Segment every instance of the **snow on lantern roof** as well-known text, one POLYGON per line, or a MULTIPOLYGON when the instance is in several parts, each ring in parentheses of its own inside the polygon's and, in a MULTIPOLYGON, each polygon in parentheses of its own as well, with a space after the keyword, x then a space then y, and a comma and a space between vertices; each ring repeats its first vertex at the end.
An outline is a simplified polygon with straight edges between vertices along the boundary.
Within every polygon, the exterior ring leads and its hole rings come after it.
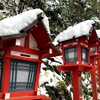
MULTIPOLYGON (((27 27, 32 24, 32 23, 38 19, 38 15, 44 12, 40 9, 32 9, 34 10, 30 10, 17 15, 12 17, 6 18, 0 21, 0 37, 5 36, 13 35, 20 34, 21 34, 21 30, 25 29, 27 27)), ((42 20, 44 25, 45 25, 47 32, 48 33, 50 33, 49 24, 48 18, 45 16, 41 16, 44 18, 42 20)))
POLYGON ((57 36, 54 41, 54 44, 58 44, 58 42, 66 41, 67 40, 79 37, 86 35, 89 35, 90 33, 91 28, 92 28, 95 23, 93 20, 87 20, 85 21, 84 21, 73 26, 68 27, 68 28, 59 34, 57 36))

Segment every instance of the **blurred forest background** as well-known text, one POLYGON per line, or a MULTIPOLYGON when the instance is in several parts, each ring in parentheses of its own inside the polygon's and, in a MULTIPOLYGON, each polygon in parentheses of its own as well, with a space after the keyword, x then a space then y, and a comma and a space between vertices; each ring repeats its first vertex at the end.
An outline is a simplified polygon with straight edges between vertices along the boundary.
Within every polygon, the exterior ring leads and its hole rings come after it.
MULTIPOLYGON (((38 8, 42 9, 45 13, 48 18, 49 18, 49 22, 50 26, 52 40, 53 39, 56 37, 57 33, 58 34, 69 27, 70 26, 72 26, 82 21, 91 19, 95 21, 96 23, 96 28, 99 29, 100 29, 100 0, 0 0, 0 20, 4 19, 4 18, 16 15, 28 10, 38 8)), ((56 59, 54 58, 50 58, 45 60, 44 59, 44 64, 46 67, 41 69, 44 70, 46 73, 48 69, 49 70, 61 76, 63 80, 64 81, 59 81, 56 86, 49 86, 48 82, 43 82, 45 83, 40 84, 40 87, 45 87, 45 88, 47 92, 48 96, 52 98, 52 100, 72 100, 71 95, 72 89, 71 87, 69 91, 67 87, 71 84, 71 73, 67 72, 66 73, 57 71, 56 69, 56 65, 52 65, 48 62, 54 63, 53 62, 61 63, 60 61, 56 61, 56 59)), ((91 84, 90 78, 90 74, 88 73, 83 73, 84 75, 83 79, 82 77, 82 82, 84 83, 85 79, 89 80, 88 81, 86 84, 83 84, 82 84, 84 95, 84 96, 86 99, 87 100, 92 96, 91 87, 89 87, 90 82, 91 84)), ((98 87, 98 91, 100 94, 100 91, 98 87)), ((52 79, 51 80, 52 82, 52 79)))

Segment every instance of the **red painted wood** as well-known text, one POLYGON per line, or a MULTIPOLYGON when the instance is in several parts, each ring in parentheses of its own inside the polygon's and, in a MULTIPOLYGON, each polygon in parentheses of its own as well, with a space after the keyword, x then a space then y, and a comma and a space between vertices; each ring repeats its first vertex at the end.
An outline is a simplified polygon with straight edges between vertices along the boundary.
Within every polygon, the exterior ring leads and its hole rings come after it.
MULTIPOLYGON (((93 34, 90 38, 89 42, 89 46, 90 48, 95 47, 96 47, 96 54, 90 54, 90 63, 94 66, 95 66, 94 63, 95 60, 99 58, 97 57, 100 57, 98 48, 99 44, 98 41, 99 43, 99 41, 96 34, 95 30, 93 30, 92 33, 93 34)), ((90 71, 91 77, 92 90, 93 100, 98 100, 98 92, 96 84, 96 80, 95 71, 97 71, 97 68, 94 67, 92 71, 90 71)), ((99 74, 98 78, 100 76, 99 74)), ((99 82, 100 82, 100 81, 99 80, 99 82)))
POLYGON ((23 91, 13 92, 9 92, 11 97, 24 96, 29 96, 36 95, 36 91, 30 90, 28 91, 23 91))
POLYGON ((4 94, 2 93, 0 93, 0 100, 4 98, 4 94))
POLYGON ((35 85, 34 90, 37 90, 38 89, 39 81, 40 73, 41 63, 38 63, 38 66, 36 76, 35 85))
POLYGON ((89 34, 89 42, 92 42, 97 40, 98 42, 98 38, 95 28, 93 28, 91 34, 90 36, 89 34))
POLYGON ((50 41, 46 43, 37 47, 41 48, 45 48, 50 47, 48 46, 52 43, 50 41))
POLYGON ((43 56, 50 54, 50 49, 52 48, 48 48, 46 49, 40 51, 40 52, 42 56, 45 55, 43 56))
POLYGON ((79 94, 79 74, 77 72, 73 71, 72 74, 72 80, 73 92, 73 100, 79 100, 80 99, 79 94))
POLYGON ((64 52, 63 45, 61 43, 60 47, 61 45, 62 54, 62 58, 64 66, 66 62, 64 52))
MULTIPOLYGON (((31 32, 36 41, 39 46, 43 46, 42 45, 47 43, 51 41, 50 37, 49 36, 49 35, 45 29, 45 28, 42 23, 43 22, 38 22, 40 23, 37 23, 38 28, 37 26, 35 30, 32 31, 34 32, 31 32), (41 36, 43 37, 40 37, 41 36)), ((40 47, 40 49, 41 49, 41 48, 40 47)))
POLYGON ((51 100, 50 98, 46 98, 46 96, 44 95, 37 96, 36 93, 36 92, 38 88, 38 84, 39 80, 40 70, 41 66, 42 58, 46 58, 56 56, 61 55, 61 52, 59 52, 58 48, 57 48, 52 44, 51 39, 49 35, 45 29, 45 28, 42 22, 38 22, 37 25, 37 27, 34 26, 30 28, 27 32, 27 35, 25 37, 25 43, 24 47, 21 47, 16 45, 16 39, 21 38, 23 37, 13 37, 15 38, 0 41, 0 45, 2 45, 2 48, 0 50, 6 50, 6 54, 0 57, 0 59, 4 58, 3 76, 2 83, 2 88, 1 90, 2 94, 0 94, 0 100, 4 100, 4 96, 6 93, 10 93, 10 97, 12 97, 8 100, 51 100), (35 86, 34 90, 31 91, 11 92, 8 91, 9 87, 10 69, 10 61, 11 59, 22 60, 34 62, 38 62, 38 66, 36 76, 35 86), (32 34, 38 45, 39 49, 40 50, 34 50, 29 48, 29 36, 30 32, 32 34), (25 53, 26 55, 26 57, 21 56, 19 56, 11 55, 11 51, 13 51, 22 52, 24 56, 25 56, 25 53), (28 57, 26 53, 37 55, 39 58, 40 59, 30 58, 29 55, 28 57), (48 50, 50 47, 52 50, 52 54, 49 53, 48 50), (41 36, 43 37, 40 37, 41 36), (45 54, 47 55, 44 55, 45 54))
POLYGON ((98 66, 98 75, 99 87, 100 85, 100 59, 97 60, 98 66))
POLYGON ((4 92, 8 92, 9 84, 9 77, 10 73, 9 75, 10 71, 10 59, 8 58, 4 58, 4 64, 3 69, 3 73, 2 77, 3 75, 2 79, 3 77, 2 82, 2 87, 1 92, 6 93, 4 92))
POLYGON ((25 43, 24 47, 29 48, 29 32, 25 38, 25 43))
POLYGON ((92 70, 93 66, 86 64, 81 64, 69 63, 71 64, 61 65, 57 66, 57 69, 61 71, 81 71, 85 72, 86 70, 86 72, 92 70))
MULTIPOLYGON (((63 62, 64 64, 57 67, 57 69, 61 71, 65 71, 65 72, 67 71, 72 72, 72 76, 73 88, 73 92, 74 96, 73 99, 76 100, 82 100, 82 98, 79 98, 79 89, 78 76, 79 78, 78 73, 81 72, 91 72, 92 79, 93 81, 92 80, 93 88, 93 95, 96 95, 96 97, 95 98, 97 97, 97 92, 95 85, 96 85, 95 80, 94 71, 97 69, 92 67, 95 67, 91 65, 90 62, 90 53, 88 56, 88 63, 82 61, 82 54, 81 49, 82 47, 87 49, 89 54, 89 50, 91 46, 95 46, 99 43, 95 43, 98 42, 98 38, 95 30, 94 27, 91 31, 91 34, 88 36, 83 36, 75 39, 75 38, 65 41, 64 41, 58 44, 60 45, 57 46, 61 46, 62 52, 63 62), (78 61, 76 62, 66 62, 65 60, 64 49, 67 48, 74 48, 72 47, 77 47, 78 52, 77 50, 78 56, 78 61)), ((98 56, 96 55, 97 56, 93 56, 96 54, 92 55, 93 57, 93 58, 98 56)), ((98 54, 98 49, 97 52, 98 54)), ((96 100, 97 100, 97 99, 93 99, 96 100)))
POLYGON ((26 53, 35 54, 39 55, 40 54, 39 50, 36 50, 23 47, 18 46, 14 46, 9 48, 11 50, 13 50, 26 53))
POLYGON ((81 49, 80 42, 78 42, 77 49, 78 59, 78 63, 81 64, 82 62, 82 58, 81 60, 82 56, 81 52, 82 54, 81 49))
MULTIPOLYGON (((65 56, 64 53, 64 49, 66 48, 70 48, 77 47, 78 59, 78 63, 82 64, 82 60, 81 57, 82 59, 81 55, 82 56, 81 52, 82 54, 81 49, 82 47, 87 49, 89 53, 89 48, 87 40, 87 37, 83 36, 85 37, 82 37, 77 39, 73 39, 60 43, 62 47, 62 52, 64 60, 63 59, 64 63, 65 64, 69 64, 69 62, 66 62, 64 56, 65 56)), ((90 59, 88 54, 88 64, 90 64, 90 59)), ((72 61, 71 63, 73 63, 72 61)))
MULTIPOLYGON (((50 98, 46 98, 46 96, 44 95, 41 95, 37 96, 22 96, 16 97, 12 97, 9 99, 6 100, 52 100, 50 98)), ((0 99, 0 100, 4 100, 5 99, 0 99)))
POLYGON ((1 39, 0 44, 4 44, 8 42, 12 41, 16 38, 12 38, 10 39, 2 40, 1 39))
POLYGON ((8 42, 2 45, 6 47, 6 49, 10 47, 15 46, 16 42, 16 39, 12 39, 14 40, 8 42))
POLYGON ((97 90, 96 81, 95 72, 91 72, 90 75, 91 73, 91 77, 92 89, 93 100, 98 100, 98 94, 97 90))
POLYGON ((7 55, 6 54, 6 58, 16 59, 28 61, 38 62, 42 62, 43 61, 39 59, 39 60, 31 58, 23 57, 19 56, 7 55))
MULTIPOLYGON (((37 92, 38 88, 40 75, 41 71, 40 73, 41 69, 41 63, 38 63, 38 67, 36 76, 35 87, 34 88, 37 92)), ((42 59, 42 56, 40 56, 39 59, 42 59)))

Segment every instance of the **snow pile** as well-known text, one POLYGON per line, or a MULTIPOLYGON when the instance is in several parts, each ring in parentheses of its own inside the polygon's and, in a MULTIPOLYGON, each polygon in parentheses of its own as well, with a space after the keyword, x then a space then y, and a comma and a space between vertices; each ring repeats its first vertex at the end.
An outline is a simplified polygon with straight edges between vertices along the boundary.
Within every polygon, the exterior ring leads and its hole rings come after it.
POLYGON ((49 21, 47 16, 45 14, 44 20, 43 18, 43 22, 46 28, 48 33, 50 34, 49 21))
POLYGON ((75 37, 75 38, 78 37, 85 35, 89 35, 89 33, 90 29, 94 26, 91 26, 96 23, 92 20, 87 20, 85 21, 84 21, 73 26, 71 26, 69 27, 58 35, 57 36, 54 41, 54 44, 57 44, 59 42, 71 39, 75 37))
MULTIPOLYGON (((30 10, 22 13, 18 15, 4 19, 0 21, 0 36, 9 35, 14 34, 18 34, 22 29, 26 27, 30 24, 37 19, 37 15, 43 12, 41 9, 33 9, 35 10, 30 10)), ((45 15, 43 21, 45 26, 46 26, 48 33, 50 33, 49 24, 48 19, 45 15)))

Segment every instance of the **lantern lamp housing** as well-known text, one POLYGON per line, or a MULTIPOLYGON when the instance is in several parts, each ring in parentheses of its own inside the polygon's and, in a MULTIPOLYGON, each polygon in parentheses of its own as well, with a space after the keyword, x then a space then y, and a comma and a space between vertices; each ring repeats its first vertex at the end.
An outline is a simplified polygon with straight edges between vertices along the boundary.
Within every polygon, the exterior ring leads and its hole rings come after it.
POLYGON ((89 36, 89 41, 90 55, 90 59, 94 59, 99 56, 100 47, 99 44, 99 39, 95 30, 94 28, 92 31, 92 35, 89 36))
POLYGON ((60 42, 60 45, 62 49, 62 53, 63 61, 64 65, 60 65, 64 67, 60 67, 59 65, 58 70, 62 70, 75 71, 73 70, 80 71, 87 71, 91 69, 92 67, 90 64, 90 62, 89 53, 90 55, 89 50, 88 37, 86 36, 82 36, 77 38, 76 38, 65 41, 60 42))

